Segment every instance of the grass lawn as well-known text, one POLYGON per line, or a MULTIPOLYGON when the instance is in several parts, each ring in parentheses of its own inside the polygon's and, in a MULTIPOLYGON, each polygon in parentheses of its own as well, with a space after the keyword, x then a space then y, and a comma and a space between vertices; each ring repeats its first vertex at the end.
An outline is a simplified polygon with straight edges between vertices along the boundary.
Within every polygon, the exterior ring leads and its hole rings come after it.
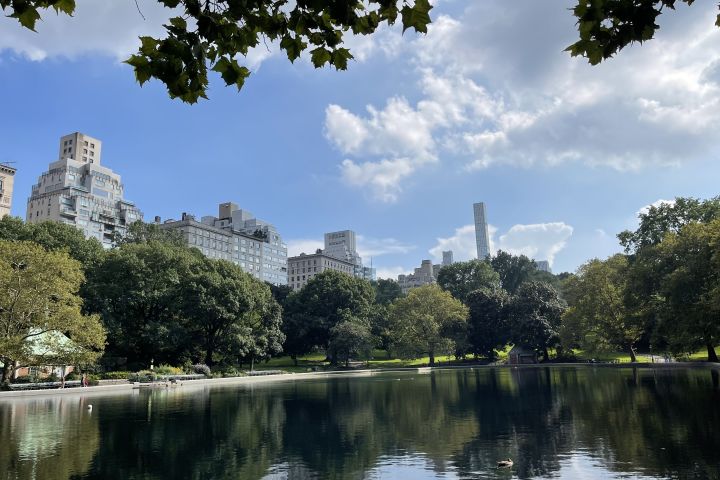
MULTIPOLYGON (((328 370, 332 368, 326 360, 325 353, 319 352, 298 358, 298 365, 288 356, 274 358, 269 361, 255 364, 255 370, 283 370, 289 372, 298 373, 316 370, 328 370)), ((373 350, 373 358, 368 363, 368 368, 387 368, 418 367, 427 366, 429 362, 429 357, 423 357, 415 359, 388 358, 385 350, 373 350)), ((582 363, 594 359, 599 362, 630 363, 630 357, 628 353, 620 352, 611 352, 591 353, 580 350, 572 351, 582 363)), ((453 356, 436 356, 436 365, 460 365, 473 361, 470 359, 465 362, 456 360, 453 356)), ((677 359, 684 361, 704 361, 708 358, 706 350, 701 350, 689 356, 677 359)), ((652 360, 650 354, 638 353, 636 357, 638 362, 650 363, 652 360)), ((506 360, 509 348, 498 352, 498 361, 502 362, 506 360)), ((551 359, 555 353, 551 352, 551 359)))

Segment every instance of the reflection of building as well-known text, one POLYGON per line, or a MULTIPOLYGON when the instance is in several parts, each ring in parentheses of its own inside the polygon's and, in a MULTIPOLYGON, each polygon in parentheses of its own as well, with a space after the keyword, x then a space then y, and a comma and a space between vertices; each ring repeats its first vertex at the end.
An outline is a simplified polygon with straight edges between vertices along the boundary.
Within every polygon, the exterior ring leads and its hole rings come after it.
POLYGON ((287 248, 274 226, 256 218, 250 212, 240 209, 236 204, 229 202, 219 205, 219 217, 205 216, 198 222, 193 215, 183 213, 180 220, 167 220, 161 224, 161 228, 179 230, 189 246, 199 249, 206 257, 229 260, 257 278, 276 285, 287 285, 287 248))
POLYGON ((443 251, 442 254, 443 258, 442 262, 442 266, 452 265, 453 261, 453 254, 452 250, 449 251, 443 251))
POLYGON ((288 270, 289 284, 295 291, 301 288, 314 276, 327 270, 339 271, 348 275, 355 275, 355 266, 352 262, 331 256, 327 254, 319 248, 314 254, 309 254, 301 253, 300 255, 288 258, 288 270))
POLYGON ((415 268, 412 274, 398 276, 398 283, 401 288, 403 293, 406 294, 410 289, 435 283, 441 265, 433 265, 431 260, 422 260, 420 268, 415 268))
POLYGON ((549 263, 549 261, 545 260, 535 260, 536 265, 538 270, 550 273, 552 273, 549 263))
POLYGON ((473 204, 475 228, 476 239, 477 257, 478 259, 483 260, 490 255, 489 237, 485 205, 483 202, 473 204))
POLYGON ((0 219, 7 215, 10 215, 12 204, 14 177, 16 169, 6 164, 0 164, 0 219))
POLYGON ((323 254, 345 261, 352 263, 354 266, 353 274, 357 277, 367 280, 375 280, 375 269, 363 265, 362 259, 357 251, 356 235, 354 231, 348 230, 325 233, 323 254))
POLYGON ((100 165, 101 155, 101 141, 77 132, 60 138, 59 159, 49 165, 49 170, 40 175, 37 184, 32 186, 32 192, 27 204, 27 222, 38 222, 50 220, 73 225, 83 231, 86 237, 96 238, 107 247, 111 245, 115 233, 123 234, 129 224, 142 219, 142 214, 133 203, 124 199, 121 177, 108 168, 100 165))

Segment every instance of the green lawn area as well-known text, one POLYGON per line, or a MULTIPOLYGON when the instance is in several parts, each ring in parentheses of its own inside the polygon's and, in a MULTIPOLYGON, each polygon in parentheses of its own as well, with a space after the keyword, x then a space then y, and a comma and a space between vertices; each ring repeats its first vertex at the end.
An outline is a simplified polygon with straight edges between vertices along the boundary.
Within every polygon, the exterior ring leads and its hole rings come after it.
MULTIPOLYGON (((330 363, 325 361, 326 357, 324 353, 316 352, 299 358, 297 367, 289 355, 272 359, 266 363, 255 363, 255 370, 282 370, 295 373, 305 372, 315 370, 327 370, 331 369, 330 363)), ((414 359, 387 358, 386 352, 382 350, 374 350, 373 357, 368 363, 368 368, 387 368, 418 367, 427 366, 429 362, 429 357, 425 357, 414 359)), ((579 350, 572 351, 582 363, 594 359, 599 362, 631 363, 629 353, 619 352, 610 352, 592 353, 579 350)), ((460 365, 464 362, 456 360, 453 356, 437 356, 435 365, 460 365)), ((689 356, 678 360, 701 361, 707 360, 707 353, 704 349, 689 356)), ((651 362, 650 354, 640 353, 636 355, 638 362, 651 362)), ((510 349, 509 347, 504 350, 498 352, 498 361, 504 362, 510 349)), ((472 362, 469 358, 465 363, 472 362)), ((551 359, 555 353, 551 352, 551 359)))

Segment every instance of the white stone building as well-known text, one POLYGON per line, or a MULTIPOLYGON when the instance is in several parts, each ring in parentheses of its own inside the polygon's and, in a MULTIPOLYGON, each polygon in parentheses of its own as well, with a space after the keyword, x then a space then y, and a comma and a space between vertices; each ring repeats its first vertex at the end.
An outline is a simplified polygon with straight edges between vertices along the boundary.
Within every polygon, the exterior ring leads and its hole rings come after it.
MULTIPOLYGON (((228 202, 219 205, 219 217, 205 216, 199 221, 192 215, 183 212, 181 220, 167 220, 160 224, 161 228, 172 229, 180 231, 184 240, 189 246, 197 248, 207 257, 228 260, 238 265, 245 271, 259 279, 275 285, 286 285, 288 281, 287 260, 287 247, 274 226, 256 218, 250 212, 241 209, 234 203, 228 202)), ((159 217, 155 220, 159 223, 159 217)))
POLYGON ((312 277, 327 270, 332 270, 341 272, 351 276, 355 276, 355 266, 352 262, 328 255, 323 250, 319 249, 313 254, 309 254, 301 253, 300 255, 288 258, 288 268, 289 284, 294 290, 298 290, 305 286, 312 277))
POLYGON ((87 238, 96 238, 106 247, 111 246, 114 233, 124 234, 128 225, 143 218, 141 211, 131 202, 124 199, 124 187, 121 181, 121 177, 110 169, 101 165, 101 141, 78 132, 60 138, 59 159, 49 165, 48 171, 41 174, 36 185, 33 185, 31 195, 27 203, 26 220, 32 223, 51 220, 73 225, 83 231, 87 238))
POLYGON ((11 211, 13 194, 14 178, 17 169, 6 164, 0 164, 0 219, 7 215, 10 215, 11 211))

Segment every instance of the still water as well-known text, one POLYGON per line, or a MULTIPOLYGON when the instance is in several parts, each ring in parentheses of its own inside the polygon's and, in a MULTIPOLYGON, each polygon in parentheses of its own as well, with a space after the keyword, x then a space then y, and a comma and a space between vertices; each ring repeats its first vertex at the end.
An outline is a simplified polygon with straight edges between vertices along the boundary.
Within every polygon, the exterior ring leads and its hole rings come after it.
POLYGON ((717 371, 702 369, 649 369, 582 367, 490 368, 436 371, 429 373, 391 373, 272 383, 250 386, 191 387, 115 394, 0 401, 0 479, 426 479, 537 478, 588 479, 627 478, 720 478, 720 394, 717 371), (497 470, 497 460, 513 458, 513 469, 497 470))

